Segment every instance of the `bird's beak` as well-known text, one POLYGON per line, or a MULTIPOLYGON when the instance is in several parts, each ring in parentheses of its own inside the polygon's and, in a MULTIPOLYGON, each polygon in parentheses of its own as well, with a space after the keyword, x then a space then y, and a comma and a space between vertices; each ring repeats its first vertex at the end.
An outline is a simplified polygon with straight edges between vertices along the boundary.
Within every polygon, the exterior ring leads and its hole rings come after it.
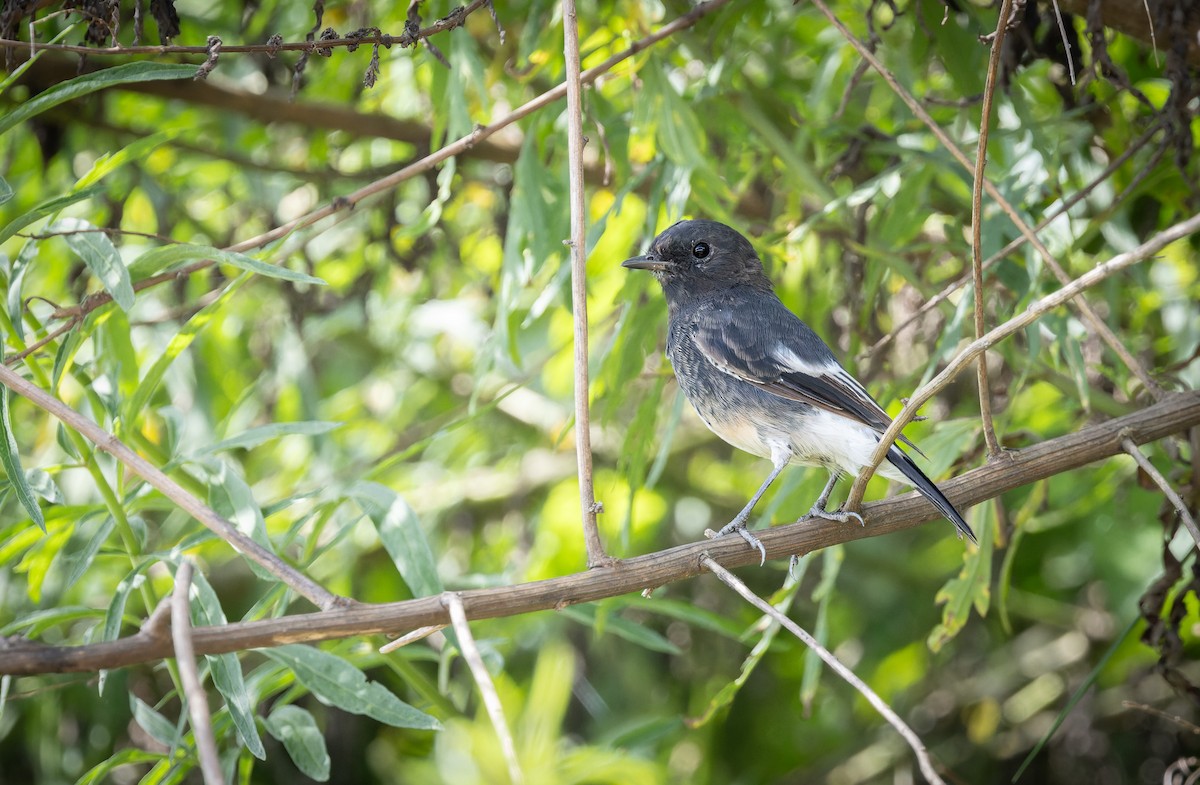
POLYGON ((624 261, 621 266, 631 269, 647 270, 653 272, 661 272, 669 268, 669 263, 651 254, 631 258, 624 261))

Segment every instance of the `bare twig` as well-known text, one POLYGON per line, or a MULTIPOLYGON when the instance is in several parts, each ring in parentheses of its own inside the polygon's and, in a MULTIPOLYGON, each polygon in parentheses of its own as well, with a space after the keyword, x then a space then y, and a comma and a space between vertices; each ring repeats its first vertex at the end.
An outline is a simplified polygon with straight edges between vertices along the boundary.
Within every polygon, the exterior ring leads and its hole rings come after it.
POLYGON ((934 768, 924 744, 916 734, 882 698, 811 635, 790 618, 753 592, 738 578, 705 554, 701 559, 701 565, 711 572, 744 599, 797 637, 836 673, 862 695, 904 739, 912 749, 916 757, 921 771, 928 781, 936 785, 946 785, 934 768))
POLYGON ((582 105, 578 24, 574 0, 562 0, 566 77, 571 225, 570 249, 574 338, 574 387, 576 454, 583 529, 589 567, 601 566, 609 561, 599 535, 598 513, 603 508, 595 502, 590 431, 586 259, 586 209, 583 173, 583 156, 582 105))
POLYGON ((1162 491, 1170 503, 1174 506, 1184 525, 1193 538, 1198 551, 1200 551, 1200 529, 1185 503, 1167 480, 1148 459, 1142 452, 1137 444, 1129 438, 1123 438, 1121 443, 1122 447, 1134 460, 1137 464, 1155 483, 1162 491))
MULTIPOLYGON (((985 324, 982 255, 982 196, 987 156, 987 143, 990 130, 990 120, 1002 45, 1008 28, 1013 0, 1002 0, 996 30, 993 37, 984 91, 973 181, 972 208, 972 275, 974 294, 974 323, 977 339, 987 330, 985 324)), ((981 421, 989 458, 999 455, 1001 449, 994 427, 986 352, 979 355, 977 375, 979 391, 981 421)))
POLYGON ((439 599, 447 610, 458 640, 463 657, 469 667, 479 689, 481 698, 498 737, 508 768, 510 781, 516 785, 524 781, 523 773, 517 756, 514 742, 497 691, 473 637, 461 597, 453 592, 444 592, 439 599))
POLYGON ((192 639, 189 597, 193 567, 190 560, 183 559, 177 569, 171 603, 171 629, 176 661, 179 669, 197 753, 205 785, 224 785, 206 694, 199 678, 192 639))
POLYGON ((0 382, 90 440, 101 450, 106 452, 240 552, 323 610, 344 606, 348 601, 333 594, 284 561, 278 556, 247 536, 159 469, 126 445, 114 435, 105 431, 94 422, 0 363, 0 382))
POLYGON ((868 480, 886 454, 888 448, 925 403, 937 392, 942 389, 968 364, 988 348, 1014 334, 1035 321, 1045 313, 1068 302, 1082 292, 1125 268, 1150 258, 1167 245, 1200 230, 1200 213, 1160 232, 1133 250, 1116 256, 1094 268, 1069 284, 1030 304, 1026 311, 1010 319, 967 346, 935 377, 913 394, 883 435, 870 463, 861 470, 852 488, 846 503, 847 509, 854 509, 861 501, 868 480))
MULTIPOLYGON (((1200 423, 1200 391, 1177 392, 1133 414, 1092 425, 1070 434, 1006 453, 1006 460, 993 462, 940 484, 945 494, 955 505, 970 506, 1016 488, 1122 453, 1121 440, 1127 437, 1140 444, 1183 432, 1200 423)), ((758 563, 760 554, 746 547, 742 538, 734 536, 698 542, 624 560, 617 566, 524 584, 460 592, 467 616, 473 620, 512 616, 639 592, 700 574, 699 558, 705 553, 728 568, 758 563)), ((359 604, 343 609, 194 629, 193 636, 198 653, 215 654, 252 648, 378 634, 449 623, 448 611, 437 596, 384 604, 359 604)), ((902 531, 939 516, 920 494, 910 493, 862 506, 866 528, 816 519, 755 532, 772 560, 807 553, 835 544, 902 531)), ((0 648, 0 674, 25 675, 56 672, 82 672, 123 667, 171 656, 170 642, 139 634, 113 641, 77 646, 46 646, 33 642, 0 648)))

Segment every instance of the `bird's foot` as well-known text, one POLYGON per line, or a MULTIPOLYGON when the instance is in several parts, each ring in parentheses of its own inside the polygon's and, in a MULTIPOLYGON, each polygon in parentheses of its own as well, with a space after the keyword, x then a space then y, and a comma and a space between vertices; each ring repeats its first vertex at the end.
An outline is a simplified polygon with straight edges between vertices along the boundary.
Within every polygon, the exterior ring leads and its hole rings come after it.
POLYGON ((737 532, 751 547, 758 550, 760 554, 760 566, 765 565, 766 556, 766 552, 765 548, 759 539, 749 532, 743 519, 738 517, 711 536, 714 538, 737 532))
POLYGON ((844 523, 856 520, 860 526, 865 526, 865 521, 859 513, 845 510, 827 511, 822 505, 814 505, 807 514, 801 520, 816 518, 844 523))

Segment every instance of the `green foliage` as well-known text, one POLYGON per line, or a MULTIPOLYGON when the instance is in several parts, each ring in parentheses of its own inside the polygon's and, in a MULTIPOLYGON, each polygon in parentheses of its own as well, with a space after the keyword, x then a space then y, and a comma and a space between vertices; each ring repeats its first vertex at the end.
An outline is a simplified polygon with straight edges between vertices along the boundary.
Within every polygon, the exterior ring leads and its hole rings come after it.
MULTIPOLYGON (((426 46, 380 48, 377 84, 362 88, 372 44, 309 59, 294 104, 287 102, 296 53, 223 54, 207 84, 186 90, 199 65, 89 56, 87 66, 47 51, 0 83, 0 275, 6 286, 0 317, 7 366, 116 435, 255 540, 332 591, 368 603, 558 576, 584 567, 575 466, 565 103, 553 101, 434 169, 264 246, 227 250, 350 194, 541 95, 564 78, 559 3, 496 4, 503 40, 482 9, 432 39, 450 70, 426 46)), ((974 337, 971 287, 917 310, 970 271, 971 177, 813 7, 770 0, 728 5, 625 61, 585 90, 592 431, 603 536, 611 553, 628 557, 699 539, 741 508, 768 466, 715 440, 683 401, 662 353, 667 315, 656 285, 618 265, 683 215, 733 222, 750 234, 785 302, 815 327, 890 412, 974 337)), ((1153 609, 1175 625, 1140 644, 1139 601, 1164 570, 1163 538, 1176 519, 1122 457, 1010 491, 967 513, 982 545, 964 546, 945 521, 808 555, 791 578, 780 563, 743 574, 884 695, 960 782, 1007 782, 1034 750, 1021 782, 1160 781, 1166 765, 1192 751, 1181 729, 1125 700, 1195 722, 1195 709, 1155 669, 1163 647, 1178 639, 1174 672, 1194 679, 1197 619, 1187 564, 1153 609)), ((718 583, 701 576, 654 592, 474 625, 529 783, 895 782, 911 779, 912 757, 868 705, 718 583)), ((195 626, 266 620, 313 609, 69 427, 0 387, 0 634, 73 647, 132 636, 169 594, 184 555, 198 563, 190 601, 195 626)), ((499 742, 452 636, 437 635, 382 656, 371 638, 201 656, 222 764, 233 782, 503 783, 509 775, 499 742)), ((1148 106, 1103 70, 1070 87, 1059 72, 1056 23, 1028 12, 1028 42, 996 97, 986 174, 1032 225, 1087 187, 1090 191, 1039 234, 1072 277, 1196 211, 1195 111, 1145 46, 1116 35, 1107 52, 1148 106), (1162 106, 1189 106, 1137 148, 1162 106)), ((173 660, 92 674, 5 677, 0 685, 0 783, 197 782, 195 749, 173 660)), ((1014 450, 1147 404, 1142 385, 1074 309, 1060 309, 988 353, 998 434, 1014 450)), ((834 9, 968 154, 973 156, 994 8, 850 2, 834 9)), ((1200 386, 1200 260, 1189 238, 1086 295, 1109 327, 1168 390, 1200 386)), ((939 481, 985 463, 977 391, 970 371, 938 395, 907 433, 929 455, 922 467, 939 481)), ((313 22, 311 5, 184 6, 180 43, 301 40, 313 22)), ((578 4, 585 69, 692 8, 689 3, 578 4)), ((985 322, 994 327, 1060 286, 1037 253, 1023 246, 987 270, 985 322)), ((824 472, 791 467, 759 508, 760 521, 791 522, 811 505, 824 472)), ((321 27, 404 30, 408 5, 329 3, 321 27)), ((1194 505, 1192 442, 1170 439, 1146 452, 1194 505)), ((984 256, 1020 236, 1009 219, 984 198, 984 256)), ((40 39, 78 43, 87 24, 53 14, 34 25, 40 39)), ((424 26, 451 7, 421 3, 424 26)), ((1073 45, 1090 65, 1093 43, 1080 34, 1073 45)))

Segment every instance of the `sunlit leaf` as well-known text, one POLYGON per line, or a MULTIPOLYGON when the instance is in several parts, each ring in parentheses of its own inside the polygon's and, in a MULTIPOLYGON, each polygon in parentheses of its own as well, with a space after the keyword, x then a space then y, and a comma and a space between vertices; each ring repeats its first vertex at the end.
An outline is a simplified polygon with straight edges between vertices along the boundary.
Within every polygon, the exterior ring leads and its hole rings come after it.
POLYGON ((292 705, 283 705, 275 708, 267 718, 265 723, 269 733, 283 744, 289 756, 303 775, 322 783, 330 778, 330 758, 324 742, 324 738, 311 714, 302 708, 292 705))
POLYGON ((305 645, 291 644, 274 648, 260 650, 262 654, 292 670, 298 680, 322 702, 351 713, 367 715, 380 722, 399 727, 432 730, 441 729, 437 719, 403 702, 378 682, 368 681, 364 673, 341 657, 305 645))

